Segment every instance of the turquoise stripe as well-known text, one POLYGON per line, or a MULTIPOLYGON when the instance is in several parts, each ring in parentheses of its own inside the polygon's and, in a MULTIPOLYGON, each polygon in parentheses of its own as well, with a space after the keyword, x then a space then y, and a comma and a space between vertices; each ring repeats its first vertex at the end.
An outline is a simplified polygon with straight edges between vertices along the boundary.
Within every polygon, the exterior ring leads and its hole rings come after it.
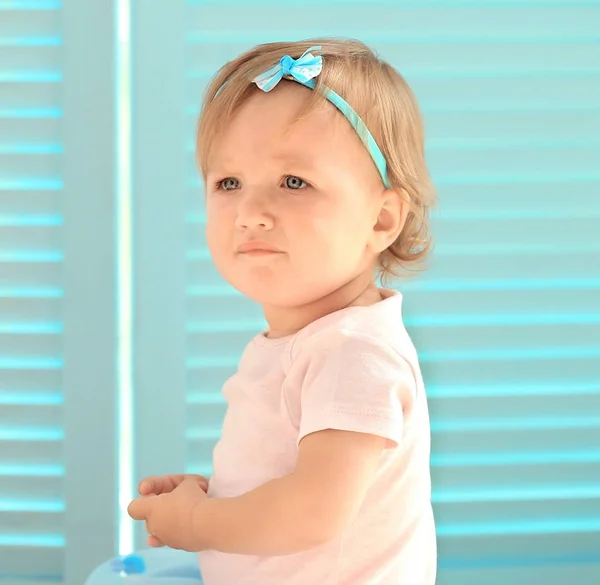
POLYGON ((59 215, 21 215, 17 216, 0 216, 0 226, 13 227, 55 227, 63 225, 63 218, 59 215))
POLYGON ((59 0, 0 0, 0 10, 22 11, 39 10, 57 10, 62 8, 62 2, 59 0))
POLYGON ((27 358, 7 357, 0 357, 0 370, 59 370, 63 368, 63 364, 62 359, 50 357, 27 358))
POLYGON ((574 140, 570 139, 560 140, 553 140, 546 138, 539 139, 535 138, 483 138, 479 137, 459 138, 452 137, 450 138, 435 138, 429 139, 426 146, 427 150, 444 150, 448 149, 477 150, 483 149, 498 150, 513 150, 521 148, 542 149, 546 150, 565 149, 595 149, 600 148, 600 140, 589 138, 582 140, 574 140))
POLYGON ((65 507, 64 502, 57 500, 14 500, 0 499, 0 512, 25 513, 61 513, 65 512, 65 507))
POLYGON ((432 419, 431 426, 432 433, 494 432, 503 431, 532 430, 530 431, 577 429, 597 429, 600 433, 600 416, 588 416, 570 417, 564 416, 562 417, 494 418, 454 420, 446 420, 432 419))
POLYGON ((51 299, 58 299, 64 297, 64 292, 61 288, 41 287, 11 287, 9 288, 0 288, 0 298, 29 299, 33 298, 40 299, 44 298, 51 299))
POLYGON ((7 109, 0 109, 0 119, 6 118, 11 119, 11 118, 20 119, 47 119, 61 118, 63 115, 62 109, 58 108, 17 108, 7 109))
POLYGON ((556 396, 566 395, 570 396, 593 395, 600 394, 600 381, 579 382, 574 380, 559 382, 542 382, 536 383, 519 381, 513 384, 496 384, 444 386, 427 385, 427 396, 432 399, 455 399, 476 397, 483 398, 509 397, 556 396))
MULTIPOLYGON (((555 556, 555 554, 549 557, 535 556, 508 557, 506 556, 480 557, 468 557, 464 558, 448 557, 441 556, 438 561, 438 569, 446 570, 467 569, 506 569, 538 567, 542 570, 554 570, 553 567, 569 565, 579 567, 582 565, 593 565, 600 564, 600 555, 584 554, 555 556)), ((550 585, 555 585, 546 579, 544 582, 550 585)), ((507 585, 512 582, 507 579, 507 585)))
POLYGON ((419 353, 419 359, 424 363, 430 363, 447 361, 452 362, 477 361, 512 361, 545 360, 592 359, 600 358, 600 347, 551 347, 547 348, 497 349, 479 350, 435 351, 419 353))
POLYGON ((21 441, 25 442, 30 441, 55 442, 64 440, 64 431, 60 428, 32 428, 28 429, 24 428, 4 428, 0 427, 0 440, 5 441, 21 441))
POLYGON ((0 82, 7 83, 57 83, 63 81, 62 72, 58 71, 0 71, 0 82))
POLYGON ((42 250, 38 251, 32 251, 28 250, 20 251, 4 251, 0 250, 0 262, 9 263, 57 263, 63 261, 63 255, 61 251, 42 250))
POLYGON ((0 533, 0 546, 11 547, 42 548, 63 548, 65 545, 65 539, 63 535, 59 534, 34 534, 30 535, 26 534, 4 534, 0 533))
POLYGON ((54 179, 50 178, 46 179, 35 179, 31 178, 15 179, 0 179, 0 191, 8 190, 23 191, 58 191, 63 189, 63 183, 61 179, 54 179))
POLYGON ((481 243, 451 245, 453 244, 437 244, 432 255, 452 256, 456 255, 475 256, 494 256, 510 254, 527 254, 546 255, 563 254, 569 252, 574 253, 585 254, 600 253, 600 243, 574 243, 557 242, 552 244, 518 243, 480 244, 481 243))
POLYGON ((560 534, 587 533, 594 533, 600 530, 600 518, 591 518, 587 519, 581 519, 522 521, 483 523, 440 524, 437 528, 437 534, 441 537, 466 537, 495 535, 499 536, 506 535, 511 535, 515 536, 524 535, 560 534))
POLYGON ((516 279, 500 279, 478 280, 465 279, 449 280, 426 280, 407 282, 401 288, 407 291, 434 292, 461 292, 522 291, 563 291, 586 290, 600 290, 600 278, 585 278, 529 279, 518 278, 516 279))
POLYGON ((577 464, 600 463, 600 450, 583 450, 581 451, 557 451, 535 452, 527 451, 478 453, 474 454, 467 453, 441 454, 433 453, 431 459, 432 468, 475 467, 513 466, 545 465, 572 465, 577 464))
POLYGON ((0 322, 0 334, 29 335, 46 335, 50 334, 54 335, 63 333, 64 329, 62 323, 57 322, 37 323, 33 322, 29 323, 25 322, 21 323, 4 323, 0 322))
POLYGON ((582 103, 575 106, 571 105, 567 102, 545 103, 532 102, 502 104, 491 102, 464 102, 460 104, 450 102, 446 103, 428 102, 424 99, 421 103, 421 110, 425 116, 436 114, 480 114, 485 113, 503 117, 510 115, 528 113, 558 115, 564 114, 593 115, 600 112, 600 106, 593 103, 582 103))
POLYGON ((30 37, 0 37, 0 47, 17 47, 21 48, 40 47, 57 47, 62 45, 62 38, 58 36, 44 37, 40 36, 38 37, 32 36, 30 37))
POLYGON ((437 328, 442 327, 479 327, 502 326, 539 326, 562 325, 595 325, 600 324, 600 314, 593 313, 581 314, 488 314, 436 315, 417 317, 408 317, 403 321, 407 327, 437 328))
POLYGON ((490 488, 473 489, 469 487, 456 489, 442 488, 433 492, 432 497, 433 503, 438 504, 485 503, 512 502, 562 500, 583 500, 600 498, 600 485, 567 485, 545 486, 541 485, 528 487, 517 486, 513 487, 505 486, 490 488))
POLYGON ((63 148, 62 144, 57 143, 55 144, 8 144, 4 145, 0 144, 0 155, 46 155, 63 154, 63 148))
POLYGON ((526 184, 531 185, 535 184, 539 185, 554 184, 558 182, 565 183, 586 183, 591 182, 595 183, 600 182, 600 173, 566 173, 561 170, 554 172, 548 171, 543 174, 536 173, 526 174, 508 173, 505 175, 488 175, 484 176, 480 174, 467 175, 439 176, 434 175, 434 181, 438 186, 451 185, 455 186, 466 185, 478 185, 499 184, 503 185, 526 184))
POLYGON ((0 405, 38 406, 61 406, 64 402, 64 398, 61 393, 55 392, 50 393, 48 392, 39 393, 29 392, 8 392, 3 389, 0 393, 0 405))
POLYGON ((553 220, 577 219, 586 220, 600 218, 600 200, 598 209, 587 207, 576 209, 569 208, 562 210, 546 210, 542 209, 536 210, 514 210, 496 209, 472 211, 461 210, 457 211, 441 208, 432 214, 432 219, 439 222, 466 221, 508 221, 553 220))
POLYGON ((10 465, 4 464, 0 466, 0 476, 7 477, 62 477, 65 473, 65 468, 61 465, 23 465, 19 464, 10 465))

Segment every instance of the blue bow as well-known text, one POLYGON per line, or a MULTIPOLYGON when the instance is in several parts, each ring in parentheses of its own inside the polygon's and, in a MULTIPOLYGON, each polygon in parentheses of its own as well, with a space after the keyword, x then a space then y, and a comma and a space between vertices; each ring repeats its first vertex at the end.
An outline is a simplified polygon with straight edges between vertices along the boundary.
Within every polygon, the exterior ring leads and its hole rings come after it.
POLYGON ((321 49, 318 47, 310 47, 299 59, 294 59, 287 55, 281 58, 279 63, 253 79, 253 81, 259 88, 265 92, 271 91, 279 82, 285 76, 291 76, 300 83, 305 84, 312 79, 320 74, 322 69, 322 57, 312 55, 309 51, 321 49))

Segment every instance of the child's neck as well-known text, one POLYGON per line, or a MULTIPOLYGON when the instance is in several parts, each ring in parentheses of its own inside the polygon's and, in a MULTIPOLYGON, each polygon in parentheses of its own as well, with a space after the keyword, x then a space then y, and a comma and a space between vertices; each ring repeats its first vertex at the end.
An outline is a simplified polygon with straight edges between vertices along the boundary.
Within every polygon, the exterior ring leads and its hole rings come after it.
POLYGON ((263 306, 265 317, 269 325, 268 338, 279 338, 291 335, 318 319, 333 312, 352 306, 368 306, 380 301, 381 297, 379 290, 371 277, 367 278, 362 275, 326 296, 305 305, 294 307, 281 307, 263 306))

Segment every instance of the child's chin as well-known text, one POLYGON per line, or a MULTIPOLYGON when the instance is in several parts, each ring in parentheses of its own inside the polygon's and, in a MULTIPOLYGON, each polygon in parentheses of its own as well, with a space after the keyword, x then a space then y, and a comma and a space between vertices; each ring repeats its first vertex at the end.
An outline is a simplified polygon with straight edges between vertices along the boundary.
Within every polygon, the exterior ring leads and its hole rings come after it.
POLYGON ((293 288, 286 285, 273 279, 265 280, 260 280, 248 279, 243 282, 239 282, 232 285, 246 297, 259 304, 264 306, 281 307, 294 307, 302 302, 296 299, 298 292, 293 290, 293 288))
POLYGON ((248 298, 257 303, 262 305, 277 306, 282 306, 286 304, 285 300, 286 296, 282 294, 274 287, 263 284, 249 286, 238 290, 248 298))

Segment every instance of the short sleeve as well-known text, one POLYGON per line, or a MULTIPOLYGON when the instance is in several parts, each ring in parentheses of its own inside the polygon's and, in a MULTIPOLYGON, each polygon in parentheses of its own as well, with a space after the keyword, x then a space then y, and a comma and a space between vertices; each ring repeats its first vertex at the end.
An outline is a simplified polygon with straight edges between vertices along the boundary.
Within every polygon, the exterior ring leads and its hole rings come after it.
POLYGON ((356 332, 334 331, 316 335, 316 339, 308 342, 298 358, 304 362, 300 394, 300 418, 298 442, 311 433, 329 429, 359 432, 376 435, 388 439, 388 448, 399 445, 403 437, 405 413, 413 403, 416 390, 415 378, 409 363, 392 347, 374 338, 356 332))

